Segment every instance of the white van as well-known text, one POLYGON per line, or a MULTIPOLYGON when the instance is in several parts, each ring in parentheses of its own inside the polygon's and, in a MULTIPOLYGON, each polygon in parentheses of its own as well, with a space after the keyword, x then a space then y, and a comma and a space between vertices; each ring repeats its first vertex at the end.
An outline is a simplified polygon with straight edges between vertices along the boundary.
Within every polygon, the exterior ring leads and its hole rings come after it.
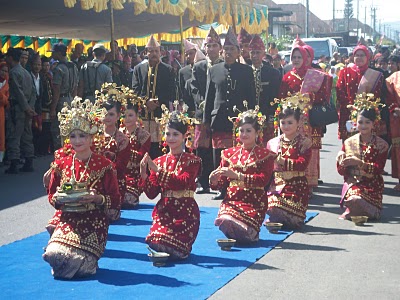
POLYGON ((331 38, 303 38, 302 41, 306 44, 311 46, 314 50, 314 63, 318 60, 321 55, 332 58, 334 52, 338 52, 338 46, 335 40, 331 38))

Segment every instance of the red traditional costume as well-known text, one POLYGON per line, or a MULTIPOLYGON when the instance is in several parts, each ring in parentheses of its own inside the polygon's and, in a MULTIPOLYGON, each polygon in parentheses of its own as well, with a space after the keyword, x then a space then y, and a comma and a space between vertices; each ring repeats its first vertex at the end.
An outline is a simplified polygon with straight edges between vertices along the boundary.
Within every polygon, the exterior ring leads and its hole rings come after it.
POLYGON ((339 128, 338 137, 343 141, 352 135, 346 129, 346 122, 350 120, 350 111, 347 105, 353 104, 357 94, 368 93, 374 94, 376 98, 380 98, 383 81, 383 73, 368 68, 368 63, 370 55, 368 50, 364 45, 359 45, 353 50, 354 55, 358 50, 362 50, 365 54, 367 58, 367 63, 361 67, 354 65, 351 67, 344 68, 340 73, 336 86, 337 96, 337 101, 339 108, 339 128))
MULTIPOLYGON (((54 277, 68 279, 96 274, 97 262, 103 253, 106 245, 109 223, 107 214, 108 210, 120 211, 120 197, 116 173, 112 163, 103 156, 91 152, 86 162, 75 157, 76 154, 68 155, 54 161, 51 166, 51 176, 48 190, 49 194, 48 198, 51 205, 58 209, 58 219, 43 257, 51 266, 54 277), (101 203, 93 202, 82 203, 80 199, 83 195, 77 196, 66 202, 62 202, 62 194, 73 193, 77 188, 88 195, 90 191, 103 199, 101 203)), ((74 99, 71 104, 72 108, 65 107, 58 116, 60 123, 60 131, 63 136, 68 136, 74 131, 80 131, 92 135, 96 133, 98 128, 94 121, 100 113, 88 100, 83 103, 78 99, 74 99)))
POLYGON ((267 196, 264 189, 271 177, 273 168, 273 160, 275 156, 268 150, 257 145, 253 149, 249 150, 242 146, 226 149, 222 151, 220 167, 228 167, 234 171, 241 173, 240 180, 229 179, 222 176, 217 185, 211 183, 211 188, 215 190, 227 189, 227 194, 221 204, 215 224, 229 238, 235 239, 239 242, 251 242, 258 241, 260 228, 264 220, 267 208, 267 196))
POLYGON ((346 154, 346 157, 354 156, 364 161, 361 167, 344 167, 337 163, 337 169, 340 175, 344 176, 344 184, 342 194, 341 206, 347 206, 346 212, 341 216, 344 218, 352 216, 367 216, 372 219, 379 219, 381 214, 382 206, 382 196, 384 187, 384 183, 382 175, 387 157, 388 145, 382 138, 374 135, 369 143, 362 143, 360 139, 360 134, 356 134, 345 141, 342 147, 342 151, 346 154))
POLYGON ((125 180, 125 188, 123 192, 123 205, 136 206, 139 202, 139 197, 143 191, 139 186, 140 174, 140 162, 143 157, 145 153, 150 151, 151 142, 150 135, 147 131, 140 127, 136 127, 136 128, 133 132, 129 132, 129 131, 125 126, 120 129, 129 139, 130 143, 130 158, 128 163, 126 167, 125 180))
MULTIPOLYGON (((311 105, 325 105, 329 104, 332 84, 332 77, 319 71, 314 69, 310 66, 306 66, 307 56, 308 58, 307 50, 312 56, 314 52, 310 51, 310 46, 301 46, 301 40, 299 45, 292 49, 294 50, 299 50, 303 59, 303 65, 298 69, 294 68, 283 76, 279 94, 279 98, 282 99, 287 97, 288 93, 293 94, 300 92, 309 95, 311 105), (318 79, 318 84, 314 83, 316 76, 318 79)), ((310 187, 317 187, 320 173, 320 150, 322 146, 322 135, 323 137, 322 127, 312 127, 309 125, 309 119, 303 114, 301 122, 303 123, 307 123, 307 125, 301 128, 303 134, 312 140, 312 145, 311 150, 312 154, 310 163, 306 172, 308 183, 310 187)))
MULTIPOLYGON (((386 79, 386 84, 388 91, 388 95, 386 100, 386 104, 388 105, 390 113, 390 130, 392 145, 391 153, 392 173, 392 177, 400 179, 400 113, 395 111, 396 108, 400 108, 400 72, 394 72, 390 77, 386 79)), ((396 188, 399 189, 400 185, 396 188)))
POLYGON ((190 253, 192 249, 192 245, 197 237, 200 223, 200 214, 198 206, 193 196, 196 188, 195 180, 201 168, 201 159, 193 154, 183 152, 176 156, 169 154, 164 155, 154 160, 157 166, 161 168, 160 172, 156 173, 152 171, 149 177, 144 182, 141 178, 141 186, 146 194, 150 199, 154 199, 161 192, 161 198, 157 203, 152 213, 153 223, 149 234, 146 238, 146 242, 152 248, 161 251, 169 253, 176 258, 186 258, 190 253))
POLYGON ((57 161, 52 164, 52 174, 49 189, 49 203, 61 212, 56 227, 49 241, 44 258, 48 262, 52 265, 54 276, 66 278, 79 277, 87 275, 95 274, 97 267, 97 263, 104 251, 106 245, 109 222, 106 213, 108 209, 119 210, 120 206, 120 196, 115 172, 110 161, 102 156, 93 153, 87 166, 85 162, 73 158, 73 156, 69 156, 57 161), (53 201, 53 196, 59 186, 71 179, 71 169, 73 163, 75 170, 75 175, 78 181, 83 182, 87 182, 89 186, 105 197, 104 205, 99 206, 92 204, 87 205, 87 211, 83 212, 75 212, 63 211, 63 208, 53 201), (79 263, 76 262, 76 256, 79 256, 79 263))
POLYGON ((273 139, 268 142, 267 149, 277 154, 279 160, 275 160, 273 178, 268 191, 268 209, 269 221, 281 223, 286 227, 291 228, 300 228, 304 223, 308 206, 309 194, 309 188, 305 172, 311 158, 311 140, 299 134, 293 140, 289 141, 285 140, 282 135, 273 139))

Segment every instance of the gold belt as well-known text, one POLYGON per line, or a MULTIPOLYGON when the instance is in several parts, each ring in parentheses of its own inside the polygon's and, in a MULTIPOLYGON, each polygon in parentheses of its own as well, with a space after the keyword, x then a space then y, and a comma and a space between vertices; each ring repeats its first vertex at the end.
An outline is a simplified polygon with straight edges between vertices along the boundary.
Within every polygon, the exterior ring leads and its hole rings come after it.
POLYGON ((194 191, 190 190, 181 190, 175 191, 171 190, 167 190, 162 192, 162 197, 173 198, 179 198, 188 197, 193 198, 194 196, 194 191))
POLYGON ((263 190, 265 188, 261 186, 249 186, 251 187, 245 186, 245 185, 244 181, 235 180, 231 180, 229 186, 232 187, 236 187, 250 189, 259 189, 263 190))
POLYGON ((284 171, 280 172, 275 172, 275 177, 278 178, 286 180, 292 179, 292 178, 305 176, 305 172, 303 171, 284 171))
POLYGON ((70 203, 69 203, 68 204, 64 204, 61 210, 67 212, 84 212, 94 210, 96 209, 96 205, 91 203, 91 204, 70 203))

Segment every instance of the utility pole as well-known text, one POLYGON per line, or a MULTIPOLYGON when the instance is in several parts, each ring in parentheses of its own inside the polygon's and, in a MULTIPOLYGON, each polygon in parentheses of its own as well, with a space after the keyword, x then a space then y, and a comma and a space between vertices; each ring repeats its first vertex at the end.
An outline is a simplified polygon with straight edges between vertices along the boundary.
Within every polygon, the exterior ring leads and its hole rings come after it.
POLYGON ((359 0, 357 0, 357 41, 359 38, 359 0))
POLYGON ((335 25, 335 0, 333 0, 333 16, 332 23, 333 31, 336 32, 335 25))
POLYGON ((364 35, 363 36, 365 40, 366 37, 366 22, 367 10, 367 6, 365 6, 365 10, 364 23, 364 35))
POLYGON ((306 24, 305 28, 306 30, 305 35, 306 33, 306 38, 310 37, 309 36, 309 0, 306 0, 306 16, 305 20, 306 24))

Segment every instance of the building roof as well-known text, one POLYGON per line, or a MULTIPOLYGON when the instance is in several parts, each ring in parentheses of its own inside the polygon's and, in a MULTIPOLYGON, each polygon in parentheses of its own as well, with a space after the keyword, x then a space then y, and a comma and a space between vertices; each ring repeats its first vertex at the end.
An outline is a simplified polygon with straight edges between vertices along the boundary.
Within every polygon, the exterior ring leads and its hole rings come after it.
MULTIPOLYGON (((297 4, 282 4, 278 5, 284 10, 287 11, 292 11, 293 15, 289 16, 285 16, 276 20, 279 21, 284 21, 291 22, 298 25, 291 27, 291 34, 296 35, 296 34, 303 35, 305 34, 305 23, 306 9, 304 5, 299 3, 297 4)), ((315 33, 327 33, 333 31, 331 26, 319 18, 310 11, 309 14, 309 35, 313 35, 315 33)))

